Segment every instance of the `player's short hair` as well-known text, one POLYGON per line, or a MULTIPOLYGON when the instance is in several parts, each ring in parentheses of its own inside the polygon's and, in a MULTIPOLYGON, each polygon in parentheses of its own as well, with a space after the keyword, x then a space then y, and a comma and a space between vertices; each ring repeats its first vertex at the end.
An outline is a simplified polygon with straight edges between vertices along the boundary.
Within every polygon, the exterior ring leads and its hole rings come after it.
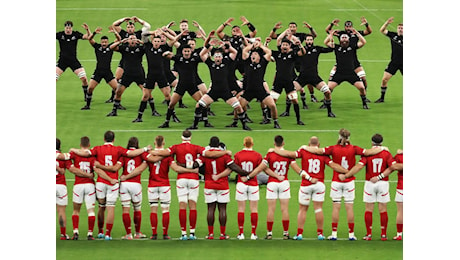
POLYGON ((240 28, 241 27, 237 25, 233 25, 232 28, 232 29, 236 28, 240 28))
POLYGON ((315 38, 314 35, 310 34, 306 34, 306 37, 304 38, 312 37, 314 39, 315 38))
POLYGON ((289 43, 287 44, 291 45, 291 41, 285 38, 283 38, 281 42, 282 43, 289 43))
POLYGON ((283 145, 283 141, 284 141, 283 137, 280 135, 276 135, 274 139, 275 145, 279 147, 283 145))
POLYGON ((212 147, 219 147, 220 141, 218 137, 216 136, 212 136, 210 139, 209 146, 212 147))
POLYGON ((132 21, 128 21, 127 23, 128 25, 132 25, 135 26, 135 23, 132 21))
POLYGON ((114 132, 109 130, 110 131, 106 131, 104 135, 104 140, 107 142, 113 142, 115 137, 115 133, 114 132))
POLYGON ((73 27, 73 22, 69 20, 65 22, 64 24, 65 28, 67 26, 73 27))
POLYGON ((104 36, 101 37, 101 40, 107 39, 108 41, 108 37, 104 35, 104 36))
POLYGON ((188 20, 187 19, 183 19, 179 22, 181 23, 185 23, 183 22, 188 23, 188 20))
POLYGON ((353 26, 353 25, 352 21, 349 20, 345 22, 344 25, 347 26, 353 26))
POLYGON ((83 136, 82 138, 81 136, 80 143, 81 147, 89 147, 90 145, 90 140, 88 136, 83 136))
POLYGON ((191 131, 187 130, 184 130, 182 133, 182 138, 185 139, 183 138, 188 138, 189 139, 190 138, 192 134, 191 131))
POLYGON ((162 135, 158 135, 155 139, 155 142, 156 146, 160 147, 161 146, 162 146, 164 141, 164 137, 162 135))
POLYGON ((246 138, 245 136, 243 143, 246 148, 249 148, 253 146, 254 145, 253 138, 249 136, 247 136, 246 138))
POLYGON ((187 49, 185 48, 191 49, 191 46, 187 44, 185 44, 182 48, 183 49, 187 49))
POLYGON ((288 25, 293 24, 297 26, 297 23, 293 21, 289 23, 290 24, 288 25))
POLYGON ((225 143, 221 142, 220 141, 219 146, 222 150, 226 150, 226 146, 225 143))
POLYGON ((319 141, 318 137, 314 136, 313 135, 310 139, 309 143, 312 145, 317 146, 319 145, 319 141))
POLYGON ((61 144, 61 142, 59 138, 56 138, 56 150, 60 150, 61 144))
POLYGON ((154 35, 153 38, 154 40, 156 38, 161 40, 161 36, 159 35, 154 35))
POLYGON ((139 148, 139 142, 137 137, 132 137, 128 140, 127 149, 128 149, 132 147, 133 148, 137 148, 135 149, 139 148))
POLYGON ((374 134, 371 139, 373 144, 376 145, 380 145, 383 141, 383 137, 382 135, 377 133, 378 134, 374 134))
POLYGON ((398 26, 403 26, 403 23, 399 23, 401 24, 398 24, 398 26))

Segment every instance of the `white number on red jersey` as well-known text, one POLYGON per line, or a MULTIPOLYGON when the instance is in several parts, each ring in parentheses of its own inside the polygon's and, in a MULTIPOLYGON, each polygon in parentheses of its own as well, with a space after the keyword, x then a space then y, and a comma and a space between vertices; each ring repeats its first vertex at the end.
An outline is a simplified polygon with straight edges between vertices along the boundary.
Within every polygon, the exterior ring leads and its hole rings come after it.
POLYGON ((130 159, 127 163, 127 172, 130 173, 136 168, 135 165, 135 161, 134 159, 130 159))
POLYGON ((213 175, 217 175, 216 161, 214 159, 211 163, 213 172, 213 175))
POLYGON ((250 161, 245 161, 241 163, 242 167, 241 168, 246 171, 248 172, 252 172, 253 170, 253 163, 250 161))
POLYGON ((79 163, 79 168, 84 172, 89 174, 90 172, 91 174, 90 162, 82 161, 80 162, 79 163))
POLYGON ((309 165, 308 172, 310 173, 314 173, 316 174, 320 172, 320 165, 321 167, 320 160, 318 159, 309 159, 308 161, 309 165))
POLYGON ((349 165, 347 160, 345 156, 343 156, 341 162, 341 166, 346 169, 349 169, 349 165))
POLYGON ((161 161, 156 162, 154 164, 155 170, 155 174, 159 174, 160 169, 161 161))
POLYGON ((374 173, 380 173, 382 168, 383 163, 383 159, 381 158, 376 158, 372 160, 373 170, 374 173))
POLYGON ((287 162, 285 161, 280 161, 282 162, 276 161, 273 164, 273 168, 275 169, 275 173, 277 173, 279 175, 286 175, 287 169, 286 164, 287 166, 287 162))
POLYGON ((105 155, 105 166, 113 166, 112 157, 112 155, 105 155))

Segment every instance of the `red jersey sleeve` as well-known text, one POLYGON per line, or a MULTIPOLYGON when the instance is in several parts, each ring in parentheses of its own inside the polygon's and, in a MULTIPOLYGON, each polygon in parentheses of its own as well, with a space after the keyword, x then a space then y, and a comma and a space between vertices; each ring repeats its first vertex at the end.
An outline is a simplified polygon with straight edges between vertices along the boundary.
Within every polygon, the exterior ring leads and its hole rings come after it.
POLYGON ((363 156, 364 154, 365 149, 362 148, 358 146, 353 146, 354 150, 356 155, 359 155, 363 156))

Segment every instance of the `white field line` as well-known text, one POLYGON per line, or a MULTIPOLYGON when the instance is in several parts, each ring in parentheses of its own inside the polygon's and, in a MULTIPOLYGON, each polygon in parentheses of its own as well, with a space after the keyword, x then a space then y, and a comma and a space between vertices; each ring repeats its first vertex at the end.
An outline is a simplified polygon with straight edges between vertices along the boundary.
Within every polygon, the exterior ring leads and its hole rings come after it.
POLYGON ((330 11, 345 12, 361 12, 364 10, 370 12, 382 12, 380 11, 389 12, 401 12, 404 10, 402 9, 368 9, 364 7, 363 8, 349 9, 338 9, 340 8, 334 9, 330 9, 330 11))
POLYGON ((78 10, 85 11, 114 11, 112 10, 118 11, 129 10, 140 11, 149 10, 146 8, 104 8, 106 7, 98 8, 75 8, 69 7, 71 8, 56 8, 57 11, 80 11, 78 10))
MULTIPOLYGON (((113 129, 110 131, 119 132, 170 132, 183 132, 183 129, 164 129, 160 130, 156 129, 142 129, 134 130, 136 129, 131 130, 127 129, 113 129)), ((289 130, 285 129, 287 130, 281 130, 284 132, 336 132, 340 131, 336 129, 332 130, 324 129, 326 130, 295 130, 293 129, 289 130)), ((201 129, 196 131, 201 132, 234 132, 238 129, 233 130, 221 129, 201 129)), ((275 130, 271 129, 264 129, 260 130, 253 130, 250 132, 272 132, 275 130)))

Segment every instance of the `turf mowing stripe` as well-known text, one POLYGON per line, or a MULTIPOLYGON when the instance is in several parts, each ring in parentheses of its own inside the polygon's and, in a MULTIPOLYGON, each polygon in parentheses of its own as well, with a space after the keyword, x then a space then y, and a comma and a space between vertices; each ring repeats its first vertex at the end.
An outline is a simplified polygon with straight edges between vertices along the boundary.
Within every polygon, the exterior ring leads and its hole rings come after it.
MULTIPOLYGON (((185 130, 181 129, 160 129, 162 130, 154 129, 136 129, 138 130, 132 129, 133 130, 127 129, 113 129, 110 131, 119 132, 159 132, 157 131, 166 132, 182 132, 185 130)), ((303 130, 287 129, 283 129, 283 132, 338 132, 339 130, 328 129, 320 130, 303 130)), ((233 132, 241 130, 239 128, 237 129, 232 130, 222 129, 200 129, 196 131, 200 132, 233 132)), ((275 130, 271 129, 263 129, 259 130, 252 130, 249 132, 272 132, 275 130)))

